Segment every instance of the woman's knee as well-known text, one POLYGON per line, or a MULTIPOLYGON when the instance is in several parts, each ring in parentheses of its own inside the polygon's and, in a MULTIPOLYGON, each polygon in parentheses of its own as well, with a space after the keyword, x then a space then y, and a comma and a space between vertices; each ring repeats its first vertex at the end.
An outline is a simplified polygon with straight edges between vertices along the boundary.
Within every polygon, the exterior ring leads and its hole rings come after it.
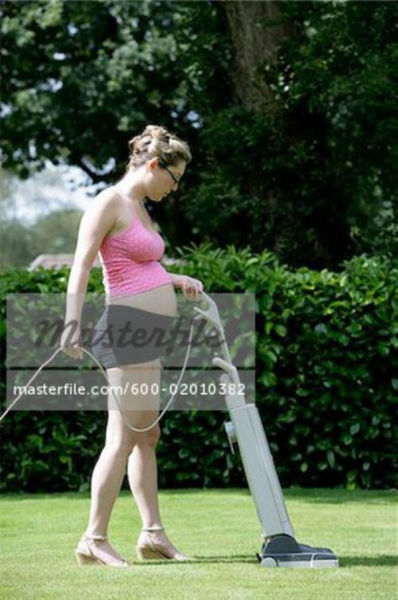
MULTIPOLYGON (((143 446, 147 446, 156 447, 159 441, 161 432, 159 424, 157 424, 147 431, 141 432, 137 432, 132 430, 118 435, 111 431, 106 434, 105 447, 110 448, 121 454, 128 455, 132 452, 136 444, 143 446)), ((140 422, 140 420, 132 425, 138 429, 144 429, 151 424, 145 421, 140 422)))
POLYGON ((128 456, 132 451, 135 445, 137 440, 136 435, 132 434, 115 435, 114 433, 107 433, 105 440, 105 448, 111 449, 117 453, 128 456))
POLYGON ((138 445, 145 446, 156 447, 159 441, 161 432, 159 425, 160 424, 156 424, 156 425, 147 431, 137 434, 136 442, 138 445))

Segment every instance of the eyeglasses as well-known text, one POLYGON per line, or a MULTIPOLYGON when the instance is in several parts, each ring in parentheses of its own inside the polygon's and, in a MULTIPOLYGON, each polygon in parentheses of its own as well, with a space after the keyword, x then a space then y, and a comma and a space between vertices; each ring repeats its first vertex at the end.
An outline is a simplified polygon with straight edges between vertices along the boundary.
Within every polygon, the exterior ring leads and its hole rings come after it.
POLYGON ((180 184, 180 181, 182 177, 178 178, 170 171, 165 162, 161 159, 159 159, 158 162, 159 165, 168 172, 172 179, 177 185, 180 184))

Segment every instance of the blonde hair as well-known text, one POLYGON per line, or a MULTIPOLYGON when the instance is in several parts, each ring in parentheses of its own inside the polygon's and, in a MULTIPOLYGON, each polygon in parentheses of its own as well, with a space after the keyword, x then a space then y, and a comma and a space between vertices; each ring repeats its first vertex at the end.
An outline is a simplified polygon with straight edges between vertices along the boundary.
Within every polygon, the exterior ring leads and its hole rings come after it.
POLYGON ((190 162, 192 158, 188 144, 170 132, 162 126, 148 125, 141 134, 134 137, 129 141, 129 147, 130 151, 129 162, 126 171, 139 167, 149 160, 156 157, 160 158, 168 165, 175 165, 180 161, 190 162))

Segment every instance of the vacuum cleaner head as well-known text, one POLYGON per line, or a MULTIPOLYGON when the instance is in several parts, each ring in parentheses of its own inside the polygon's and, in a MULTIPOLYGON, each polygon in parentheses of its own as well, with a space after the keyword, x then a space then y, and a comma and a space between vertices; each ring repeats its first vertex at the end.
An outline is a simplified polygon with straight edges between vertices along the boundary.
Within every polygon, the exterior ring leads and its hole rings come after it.
POLYGON ((339 567, 338 559, 330 549, 326 548, 320 548, 298 543, 293 537, 283 534, 271 538, 265 541, 260 552, 257 556, 261 566, 268 567, 310 568, 339 567))

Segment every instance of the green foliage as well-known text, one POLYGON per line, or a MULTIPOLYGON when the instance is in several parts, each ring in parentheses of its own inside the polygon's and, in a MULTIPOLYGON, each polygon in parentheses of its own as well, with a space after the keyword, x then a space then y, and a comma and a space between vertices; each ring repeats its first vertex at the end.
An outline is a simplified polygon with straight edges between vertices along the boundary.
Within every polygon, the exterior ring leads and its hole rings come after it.
POLYGON ((366 253, 395 256, 398 248, 397 154, 398 116, 395 98, 398 92, 397 70, 398 48, 396 41, 397 6, 390 3, 310 3, 287 2, 279 4, 281 19, 291 31, 281 45, 275 65, 265 62, 258 75, 272 90, 276 108, 257 115, 247 111, 234 101, 212 106, 200 132, 200 145, 208 149, 200 184, 190 195, 186 211, 207 240, 218 238, 241 247, 249 244, 253 251, 260 252, 265 247, 275 250, 282 261, 296 267, 304 265, 319 269, 325 266, 335 269, 349 256, 366 253))
POLYGON ((268 69, 268 76, 283 107, 285 124, 293 134, 292 155, 298 174, 296 200, 300 205, 312 198, 314 210, 309 213, 311 225, 317 222, 321 232, 328 228, 341 247, 344 243, 342 235, 351 239, 345 242, 351 253, 371 252, 396 254, 398 239, 396 229, 386 231, 380 220, 388 206, 391 220, 396 223, 398 210, 396 161, 397 157, 398 114, 395 99, 398 89, 397 71, 398 49, 396 34, 398 12, 397 5, 384 2, 378 3, 371 8, 365 3, 348 2, 334 3, 308 3, 304 12, 300 2, 287 2, 282 5, 284 18, 295 27, 296 35, 288 39, 281 50, 278 71, 268 69), (373 235, 384 237, 377 245, 373 243, 373 235), (328 207, 333 206, 333 215, 328 207))
MULTIPOLYGON (((250 292, 256 294, 256 402, 262 416, 274 459, 283 485, 297 484, 305 486, 387 487, 396 485, 393 411, 397 403, 398 381, 398 264, 396 260, 362 255, 346 262, 340 273, 324 270, 318 272, 303 268, 292 272, 269 251, 254 255, 249 249, 216 249, 210 244, 180 248, 179 253, 187 261, 185 266, 173 269, 201 278, 208 292, 239 293, 250 292)), ((40 412, 11 411, 3 422, 2 490, 36 490, 87 489, 92 468, 104 442, 105 414, 95 412, 40 412)), ((243 484, 244 478, 239 456, 231 454, 223 426, 226 415, 221 412, 176 412, 168 413, 162 424, 163 434, 158 453, 160 486, 226 486, 243 484)), ((14 271, 4 272, 0 279, 1 316, 4 320, 4 301, 6 293, 65 292, 69 270, 65 268, 60 270, 14 271)), ((100 269, 91 269, 88 292, 102 291, 100 269)), ((2 357, 6 356, 4 321, 1 330, 2 357)))
POLYGON ((171 2, 153 3, 147 0, 137 3, 122 3, 112 0, 95 4, 90 2, 78 3, 53 0, 50 5, 46 0, 21 4, 8 3, 2 7, 3 19, 2 28, 4 53, 2 65, 3 73, 3 97, 11 110, 6 115, 3 132, 5 161, 4 168, 12 168, 22 176, 27 175, 27 167, 41 168, 46 158, 57 164, 61 161, 81 166, 97 182, 110 170, 106 166, 111 158, 116 159, 120 171, 126 162, 127 132, 139 131, 150 114, 152 122, 163 122, 166 114, 178 109, 173 91, 178 82, 175 64, 175 41, 172 34, 175 26, 171 2), (18 157, 14 149, 19 148, 18 157))
MULTIPOLYGON (((80 166, 95 182, 112 183, 123 173, 127 158, 127 140, 147 123, 161 123, 173 129, 191 144, 195 160, 187 171, 185 192, 162 208, 166 237, 179 244, 208 241, 225 247, 230 244, 257 252, 270 248, 289 266, 338 269, 345 258, 362 253, 395 256, 398 247, 397 220, 397 69, 398 50, 396 40, 397 2, 278 2, 279 18, 289 32, 278 49, 276 63, 264 63, 257 72, 261 89, 266 85, 274 99, 273 108, 257 114, 244 110, 236 92, 232 75, 237 48, 233 47, 223 2, 124 2, 105 0, 100 3, 39 0, 33 3, 2 3, 3 158, 5 167, 25 177, 31 168, 40 168, 48 160, 80 166)), ((266 28, 268 22, 254 24, 266 28)))

